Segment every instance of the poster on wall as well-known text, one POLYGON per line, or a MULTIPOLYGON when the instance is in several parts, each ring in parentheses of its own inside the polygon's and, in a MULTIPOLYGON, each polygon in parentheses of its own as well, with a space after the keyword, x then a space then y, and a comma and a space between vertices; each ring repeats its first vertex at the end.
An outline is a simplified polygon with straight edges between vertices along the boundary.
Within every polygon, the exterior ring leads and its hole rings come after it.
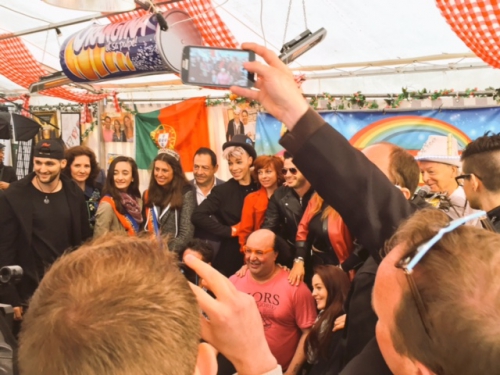
MULTIPOLYGON (((321 112, 320 114, 326 122, 343 135, 355 148, 362 149, 378 142, 389 142, 404 148, 414 155, 418 152, 430 135, 451 135, 458 140, 459 149, 463 150, 468 143, 488 131, 496 133, 500 132, 500 107, 487 108, 427 110, 400 112, 321 112)), ((259 155, 280 153, 284 150, 278 142, 282 134, 282 124, 269 114, 259 112, 257 120, 257 129, 256 150, 259 155)))
POLYGON ((229 108, 227 112, 228 118, 229 120, 226 125, 226 141, 230 141, 234 135, 239 134, 246 134, 255 144, 256 135, 257 110, 246 103, 244 104, 239 104, 234 108, 229 108))
POLYGON ((81 138, 80 117, 80 113, 76 112, 74 113, 61 113, 61 136, 67 148, 70 148, 81 144, 81 138))
POLYGON ((101 122, 102 134, 104 142, 127 142, 132 143, 134 140, 134 117, 132 114, 125 112, 104 112, 101 118, 101 122))

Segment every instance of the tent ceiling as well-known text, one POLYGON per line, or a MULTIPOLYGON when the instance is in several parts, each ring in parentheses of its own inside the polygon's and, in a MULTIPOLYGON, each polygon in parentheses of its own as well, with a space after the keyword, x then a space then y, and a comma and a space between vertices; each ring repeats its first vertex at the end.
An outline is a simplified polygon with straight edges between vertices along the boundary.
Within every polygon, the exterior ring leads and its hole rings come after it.
MULTIPOLYGON (((460 65, 461 70, 469 67, 489 69, 481 60, 470 56, 464 59, 458 56, 451 59, 445 55, 454 54, 466 55, 472 53, 449 27, 433 0, 383 0, 377 1, 355 0, 348 1, 320 0, 304 0, 307 26, 312 32, 324 26, 328 33, 325 40, 290 65, 299 72, 307 74, 309 81, 323 81, 334 78, 356 75, 361 71, 366 75, 370 75, 370 70, 375 75, 383 74, 385 69, 388 75, 411 71, 426 71, 425 66, 431 71, 446 71, 460 65), (428 61, 421 57, 431 55, 447 59, 428 61), (415 63, 396 64, 399 59, 420 60, 415 63), (391 60, 381 66, 371 66, 368 62, 391 60)), ((275 0, 271 1, 211 0, 214 7, 239 42, 250 41, 264 44, 278 52, 284 42, 289 41, 306 29, 305 24, 302 0, 275 0)), ((21 31, 94 15, 92 12, 83 12, 53 7, 39 0, 2 0, 0 7, 0 33, 8 33, 21 31)), ((60 28, 62 36, 58 37, 54 29, 21 37, 36 59, 54 70, 60 70, 59 57, 59 47, 67 37, 92 23, 87 22, 60 28)), ((140 84, 147 82, 148 87, 179 85, 178 78, 170 73, 143 78, 138 78, 100 83, 98 87, 140 90, 140 84)), ((22 88, 0 76, 0 92, 23 92, 22 88)), ((104 25, 110 21, 104 18, 94 21, 104 25)), ((430 78, 426 87, 435 89, 430 78)), ((379 92, 387 92, 390 87, 381 87, 379 92)), ((464 76, 473 72, 464 70, 464 76)))

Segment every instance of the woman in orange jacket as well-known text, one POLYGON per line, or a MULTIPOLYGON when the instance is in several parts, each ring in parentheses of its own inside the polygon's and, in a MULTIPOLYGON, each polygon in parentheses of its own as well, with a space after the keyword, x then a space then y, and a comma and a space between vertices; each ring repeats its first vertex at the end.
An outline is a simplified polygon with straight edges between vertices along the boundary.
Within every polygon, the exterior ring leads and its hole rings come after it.
POLYGON ((282 159, 277 156, 260 156, 255 159, 253 174, 254 180, 258 180, 261 187, 258 191, 249 194, 245 199, 242 211, 241 220, 238 233, 240 246, 244 246, 249 235, 254 231, 258 229, 262 226, 268 205, 269 199, 277 188, 283 184, 285 180, 282 173, 283 163, 282 159))

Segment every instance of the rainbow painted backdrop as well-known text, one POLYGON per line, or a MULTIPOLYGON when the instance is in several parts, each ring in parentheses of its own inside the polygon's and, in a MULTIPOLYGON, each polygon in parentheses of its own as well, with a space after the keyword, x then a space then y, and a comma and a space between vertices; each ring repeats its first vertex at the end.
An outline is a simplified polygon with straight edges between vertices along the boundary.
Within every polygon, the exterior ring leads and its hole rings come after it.
MULTIPOLYGON (((493 107, 478 109, 456 110, 407 111, 386 113, 381 112, 320 112, 321 116, 353 144, 356 148, 363 148, 374 143, 385 141, 393 143, 411 151, 418 151, 430 135, 446 135, 451 133, 458 141, 460 149, 464 148, 467 143, 488 131, 500 132, 500 108, 493 107)), ((282 128, 281 123, 268 114, 259 113, 257 118, 256 147, 258 155, 275 154, 283 150, 278 142, 282 128)))

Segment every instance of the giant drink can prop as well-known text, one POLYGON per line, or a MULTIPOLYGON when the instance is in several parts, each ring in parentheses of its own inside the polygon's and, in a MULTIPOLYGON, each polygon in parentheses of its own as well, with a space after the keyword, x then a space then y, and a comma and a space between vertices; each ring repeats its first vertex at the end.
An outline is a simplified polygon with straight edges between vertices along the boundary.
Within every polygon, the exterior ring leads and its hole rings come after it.
POLYGON ((150 14, 130 21, 103 26, 95 24, 78 32, 67 39, 61 48, 60 61, 63 70, 67 77, 75 82, 81 82, 98 81, 150 74, 154 73, 179 72, 182 58, 182 50, 185 45, 202 45, 201 34, 187 13, 181 10, 173 9, 163 14, 169 27, 167 31, 162 31, 159 26, 155 15, 150 14))

